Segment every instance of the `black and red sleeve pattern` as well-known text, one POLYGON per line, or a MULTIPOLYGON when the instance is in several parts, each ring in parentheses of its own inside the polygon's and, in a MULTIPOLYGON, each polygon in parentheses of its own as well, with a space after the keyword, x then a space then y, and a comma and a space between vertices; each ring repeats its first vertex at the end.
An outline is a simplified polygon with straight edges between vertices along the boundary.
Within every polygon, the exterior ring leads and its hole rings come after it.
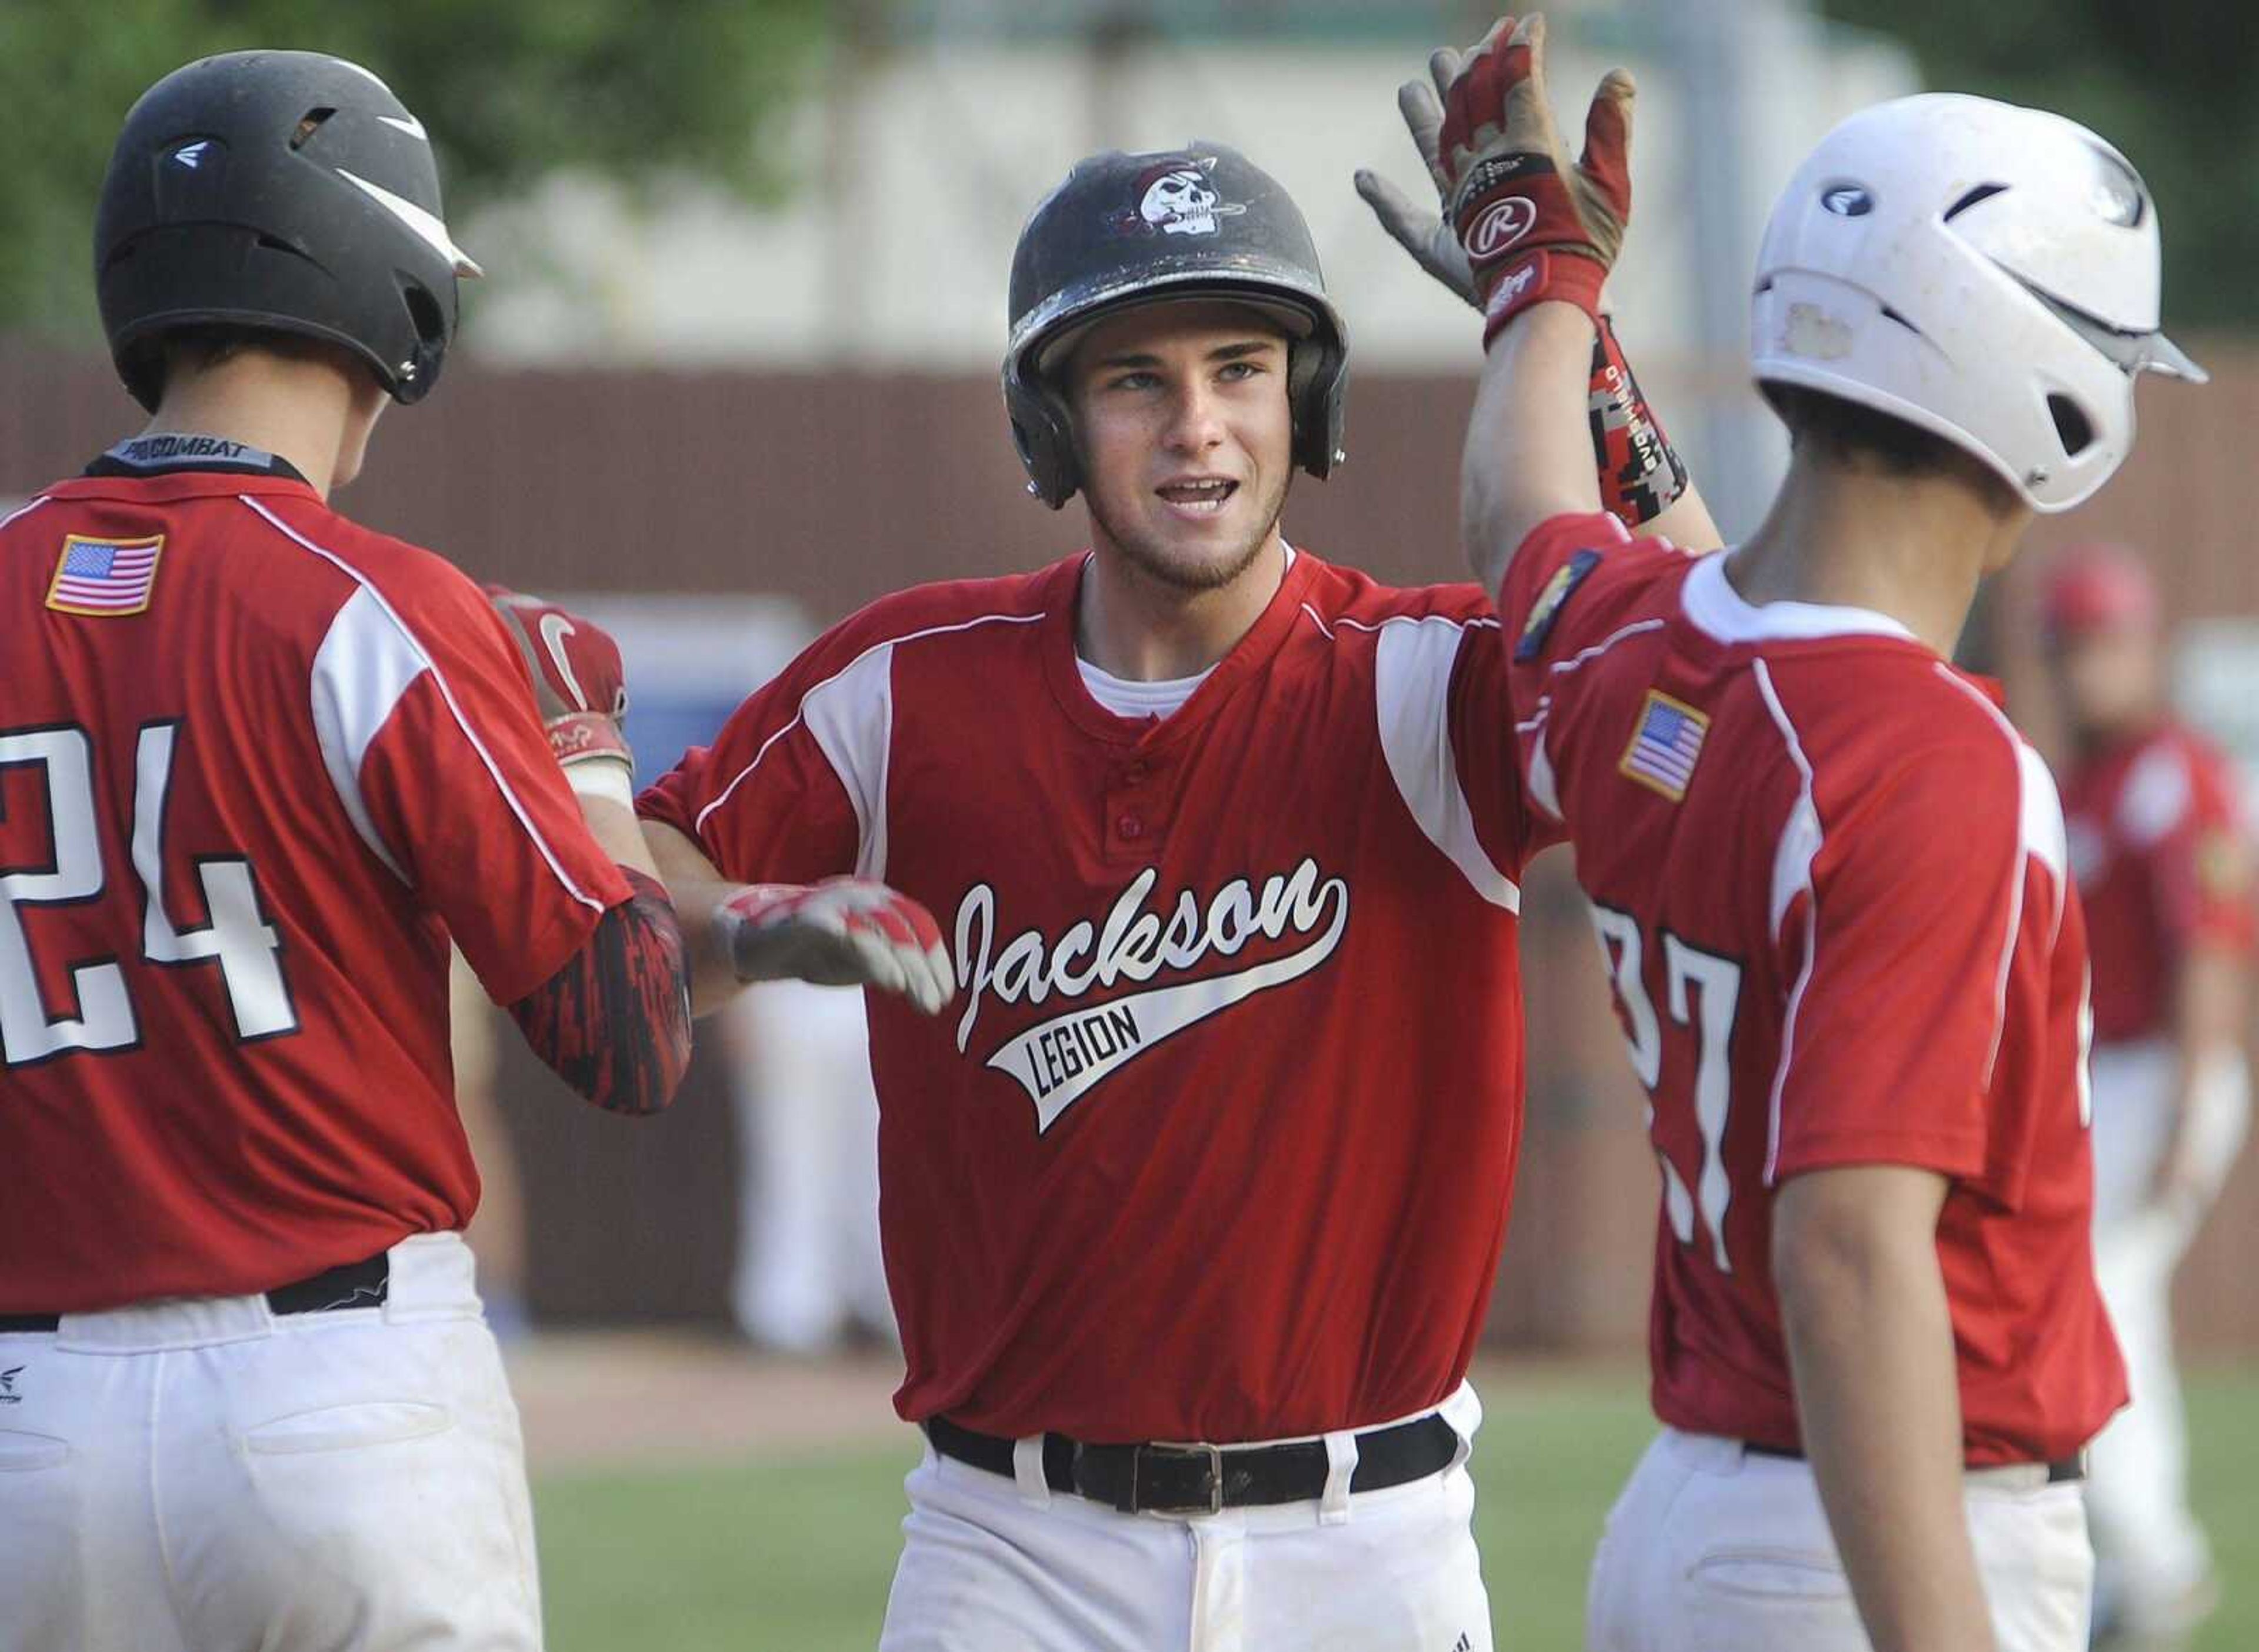
POLYGON ((684 942, 673 905, 661 884, 635 870, 622 868, 632 892, 629 900, 605 911, 586 944, 545 984, 510 1007, 510 1014, 533 1050, 576 1092, 607 1111, 641 1116, 657 1113, 670 1103, 688 1064, 692 1042, 688 977, 684 942))

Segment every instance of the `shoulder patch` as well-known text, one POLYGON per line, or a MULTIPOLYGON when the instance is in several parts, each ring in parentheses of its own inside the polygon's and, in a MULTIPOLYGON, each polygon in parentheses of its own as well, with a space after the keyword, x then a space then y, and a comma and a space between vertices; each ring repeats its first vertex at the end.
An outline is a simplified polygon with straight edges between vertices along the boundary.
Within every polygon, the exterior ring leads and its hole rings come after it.
POLYGON ((100 617, 137 615, 148 609, 165 541, 163 534, 136 539, 97 538, 68 534, 57 559, 45 606, 63 614, 100 617))
POLYGON ((1657 689, 1650 688, 1630 741, 1619 764, 1620 773, 1675 803, 1685 797, 1711 723, 1707 714, 1657 689))
POLYGON ((1557 570, 1534 602, 1512 657, 1515 664, 1528 664, 1538 659, 1564 607, 1602 559, 1600 552, 1589 549, 1578 551, 1557 570))

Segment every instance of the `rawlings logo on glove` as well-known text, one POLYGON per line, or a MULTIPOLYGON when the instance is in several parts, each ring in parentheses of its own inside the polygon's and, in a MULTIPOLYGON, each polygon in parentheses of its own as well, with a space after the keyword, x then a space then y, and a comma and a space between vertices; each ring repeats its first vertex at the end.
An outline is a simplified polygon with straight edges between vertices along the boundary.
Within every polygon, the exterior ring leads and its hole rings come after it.
POLYGON ((1585 152, 1574 166, 1568 162, 1551 115, 1543 80, 1544 19, 1536 15, 1503 18, 1466 57, 1447 48, 1430 56, 1429 80, 1407 82, 1398 92, 1400 112, 1445 206, 1442 214, 1422 213, 1386 181, 1368 171, 1358 174, 1358 188, 1386 229, 1432 275, 1485 313, 1485 345, 1519 311, 1546 299, 1571 302, 1598 319, 1605 277, 1621 248, 1630 207, 1628 148, 1634 82, 1621 68, 1604 77, 1587 113, 1585 152))

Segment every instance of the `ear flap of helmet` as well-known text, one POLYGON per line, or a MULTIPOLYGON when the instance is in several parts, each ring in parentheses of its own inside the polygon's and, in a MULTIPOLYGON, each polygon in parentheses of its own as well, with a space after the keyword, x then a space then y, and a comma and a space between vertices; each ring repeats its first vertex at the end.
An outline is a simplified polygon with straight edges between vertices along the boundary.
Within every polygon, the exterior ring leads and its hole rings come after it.
POLYGON ((1334 466, 1344 459, 1347 355, 1339 340, 1321 331, 1309 339, 1294 343, 1290 349, 1288 389, 1293 424, 1293 459, 1301 468, 1320 480, 1327 478, 1334 466))
POLYGON ((1030 478, 1028 490, 1054 510, 1061 509, 1080 487, 1080 470, 1068 411, 1061 396, 1038 381, 1032 382, 1023 374, 1016 358, 1006 366, 1003 390, 1015 444, 1030 478))

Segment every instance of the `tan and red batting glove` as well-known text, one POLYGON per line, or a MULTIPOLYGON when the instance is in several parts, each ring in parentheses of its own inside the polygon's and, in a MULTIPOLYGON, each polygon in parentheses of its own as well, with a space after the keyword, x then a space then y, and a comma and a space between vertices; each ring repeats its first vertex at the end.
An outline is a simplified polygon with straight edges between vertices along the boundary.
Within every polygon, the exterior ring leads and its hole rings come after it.
POLYGON ((1441 217, 1429 219, 1374 174, 1359 174, 1358 189, 1388 230, 1426 269, 1484 311, 1486 346, 1514 316, 1540 301, 1564 299, 1599 319, 1604 281, 1621 248, 1630 210, 1628 155, 1634 82, 1621 68, 1605 75, 1587 111, 1585 153, 1574 165, 1568 161, 1552 117, 1543 77, 1544 20, 1536 14, 1501 19, 1472 53, 1440 50, 1430 57, 1429 81, 1411 81, 1400 89, 1398 105, 1444 203, 1441 217))
POLYGON ((938 927, 929 911, 916 901, 874 880, 838 876, 810 886, 765 885, 743 888, 717 908, 717 923, 738 979, 746 982, 791 978, 822 985, 866 985, 903 994, 926 1014, 937 1014, 955 993, 953 969, 938 927))
POLYGON ((624 667, 617 643, 594 623, 540 599, 490 583, 482 587, 517 644, 528 670, 552 753, 579 789, 595 765, 616 765, 624 772, 617 784, 603 783, 595 788, 609 793, 623 789, 632 775, 632 756, 620 728, 629 705, 624 667))

